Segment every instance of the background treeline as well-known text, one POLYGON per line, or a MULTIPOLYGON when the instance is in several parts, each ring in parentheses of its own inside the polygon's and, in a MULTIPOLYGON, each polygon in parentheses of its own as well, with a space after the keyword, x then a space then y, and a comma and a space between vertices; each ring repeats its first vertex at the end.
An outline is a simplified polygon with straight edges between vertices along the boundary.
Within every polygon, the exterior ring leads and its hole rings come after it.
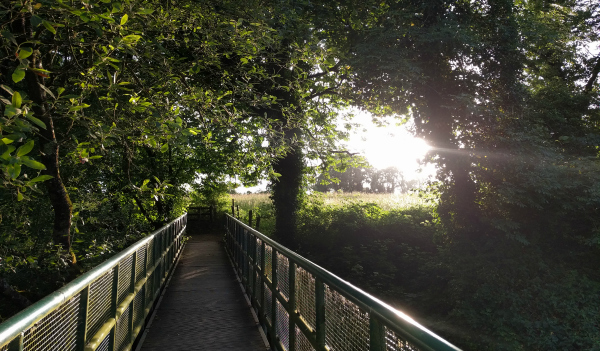
POLYGON ((409 180, 405 179, 404 174, 395 167, 389 167, 384 169, 380 169, 363 167, 348 167, 343 171, 338 171, 334 169, 330 169, 327 173, 321 173, 315 180, 316 184, 312 188, 317 191, 322 192, 333 191, 356 192, 381 193, 405 193, 419 186, 419 181, 414 179, 409 180))
POLYGON ((12 0, 0 2, 0 255, 2 318, 53 290, 121 248, 185 211, 195 188, 200 199, 220 189, 229 175, 249 185, 264 177, 272 180, 273 235, 285 245, 309 253, 338 271, 377 286, 374 271, 398 280, 400 304, 422 307, 452 327, 446 335, 467 349, 593 349, 598 347, 600 241, 599 72, 600 3, 586 0, 484 1, 364 1, 225 1, 152 0, 148 1, 46 1, 12 0), (412 119, 415 135, 426 140, 433 149, 427 160, 437 165, 437 176, 427 189, 433 206, 425 212, 385 211, 371 205, 349 205, 340 209, 310 204, 305 195, 312 177, 339 165, 361 164, 336 145, 348 133, 336 127, 337 114, 349 106, 369 111, 377 118, 412 119), (315 239, 323 237, 322 248, 344 251, 353 260, 324 262, 315 239), (389 266, 368 259, 387 256, 394 267, 413 267, 420 274, 389 266), (422 288, 435 291, 415 304, 422 288), (409 266, 410 254, 419 265, 409 266))

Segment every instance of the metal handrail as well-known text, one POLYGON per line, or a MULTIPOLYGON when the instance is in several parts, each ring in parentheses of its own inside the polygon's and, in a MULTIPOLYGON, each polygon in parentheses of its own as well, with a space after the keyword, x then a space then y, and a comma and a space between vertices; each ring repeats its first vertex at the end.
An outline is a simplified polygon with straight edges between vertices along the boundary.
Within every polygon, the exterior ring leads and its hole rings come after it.
POLYGON ((427 329, 408 316, 294 252, 228 214, 226 220, 226 247, 238 274, 272 346, 279 350, 293 351, 300 350, 361 350, 368 349, 372 351, 397 350, 459 350, 458 348, 427 329), (279 272, 279 266, 287 267, 287 271, 279 272))
POLYGON ((184 214, 76 279, 11 318, 0 325, 0 351, 35 350, 125 350, 131 347, 145 324, 146 320, 156 301, 183 247, 183 239, 188 217, 184 214))

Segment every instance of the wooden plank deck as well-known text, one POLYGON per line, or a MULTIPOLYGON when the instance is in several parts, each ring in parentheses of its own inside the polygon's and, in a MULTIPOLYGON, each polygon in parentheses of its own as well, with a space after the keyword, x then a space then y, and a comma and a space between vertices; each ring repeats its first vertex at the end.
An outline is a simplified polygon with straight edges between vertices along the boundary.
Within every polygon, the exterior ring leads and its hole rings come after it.
POLYGON ((158 351, 221 350, 238 351, 269 350, 261 337, 258 326, 254 319, 223 247, 222 236, 214 234, 199 234, 192 221, 188 226, 188 235, 191 235, 191 240, 187 242, 178 265, 150 324, 138 347, 141 351, 158 351))

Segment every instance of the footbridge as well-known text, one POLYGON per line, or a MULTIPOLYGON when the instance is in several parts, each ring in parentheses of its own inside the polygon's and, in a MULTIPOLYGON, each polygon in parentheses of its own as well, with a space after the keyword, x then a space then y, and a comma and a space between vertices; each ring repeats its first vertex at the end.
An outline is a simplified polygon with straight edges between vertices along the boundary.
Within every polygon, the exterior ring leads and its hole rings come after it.
POLYGON ((184 215, 146 237, 0 325, 0 351, 42 350, 46 351, 203 350, 357 351, 362 350, 380 351, 459 350, 454 346, 425 328, 406 315, 286 248, 231 216, 227 216, 225 230, 217 234, 198 234, 198 228, 188 227, 187 216, 184 215))

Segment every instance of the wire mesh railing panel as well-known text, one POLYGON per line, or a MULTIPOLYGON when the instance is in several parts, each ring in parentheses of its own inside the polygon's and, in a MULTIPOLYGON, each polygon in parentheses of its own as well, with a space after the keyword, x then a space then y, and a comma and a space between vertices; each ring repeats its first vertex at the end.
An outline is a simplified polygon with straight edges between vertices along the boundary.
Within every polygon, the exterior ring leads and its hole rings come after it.
POLYGON ((154 273, 152 273, 148 276, 144 289, 145 298, 146 304, 145 308, 146 307, 150 306, 153 302, 154 293, 153 286, 153 281, 154 273))
POLYGON ((265 271, 267 279, 272 282, 273 281, 272 276, 272 247, 269 245, 265 245, 265 271))
POLYGON ((277 253, 277 285, 281 292, 284 296, 286 300, 289 300, 289 261, 287 257, 278 252, 277 253))
POLYGON ((296 340, 296 351, 315 351, 315 350, 311 343, 301 331, 298 327, 295 328, 296 340))
POLYGON ((315 307, 315 278, 310 273, 299 267, 296 268, 296 280, 295 284, 296 292, 296 299, 297 309, 299 313, 314 331, 315 327, 316 314, 315 307))
POLYGON ((276 321, 277 326, 276 331, 277 329, 277 335, 282 343, 286 350, 290 350, 289 341, 289 316, 287 312, 284 308, 279 301, 276 302, 277 308, 276 314, 277 313, 276 321))
POLYGON ((131 255, 120 262, 119 267, 118 297, 117 304, 121 303, 124 299, 130 292, 131 281, 132 267, 133 259, 133 255, 131 255))
POLYGON ((271 291, 266 284, 264 284, 265 294, 264 308, 263 309, 265 312, 267 320, 272 323, 272 293, 271 291))
POLYGON ((113 278, 113 271, 110 270, 90 285, 89 302, 87 328, 88 330, 87 335, 89 339, 95 335, 97 331, 101 328, 105 321, 111 317, 111 301, 113 278))
POLYGON ((147 266, 148 272, 154 265, 154 255, 155 257, 154 250, 155 240, 153 239, 148 242, 147 255, 147 266))
POLYGON ((80 300, 79 295, 75 295, 68 301, 42 319, 37 323, 26 331, 24 335, 24 344, 23 351, 62 351, 75 350, 76 344, 76 336, 79 319, 79 312, 80 300))
POLYGON ((367 312, 363 311, 355 304, 344 297, 336 291, 325 285, 326 343, 332 351, 369 350, 369 316, 367 312))
POLYGON ((116 351, 127 348, 134 337, 132 327, 143 327, 147 307, 153 303, 155 292, 160 290, 160 284, 171 270, 177 258, 177 249, 181 247, 181 236, 185 228, 186 214, 166 226, 105 261, 90 271, 78 277, 72 282, 16 315, 5 323, 0 324, 0 351, 22 350, 27 351, 68 351, 78 349, 89 348, 101 351, 113 351, 113 343, 116 351), (155 272, 154 258, 166 254, 167 260, 159 265, 155 272), (100 340, 96 339, 101 330, 108 332, 112 328, 116 328, 114 332, 100 340), (115 325, 115 314, 124 309, 115 325), (139 283, 141 288, 136 292, 132 283, 139 283), (152 277, 143 284, 146 272, 152 277), (168 252, 169 245, 174 248, 168 252), (168 231, 169 236, 163 235, 168 231), (83 345, 83 339, 87 344, 83 345))
POLYGON ((129 332, 130 314, 131 304, 123 313, 120 317, 117 322, 116 329, 116 339, 115 350, 120 351, 124 350, 129 343, 129 332))
POLYGON ((261 315, 260 322, 271 341, 277 343, 270 348, 277 349, 308 351, 327 349, 333 351, 350 351, 369 350, 414 351, 423 349, 415 347, 413 343, 425 345, 424 349, 451 351, 459 350, 390 306, 372 297, 361 290, 293 252, 234 218, 227 215, 227 227, 226 242, 228 252, 237 270, 241 273, 246 273, 246 257, 255 261, 256 268, 249 267, 248 275, 250 279, 246 293, 251 295, 254 309, 261 315), (393 330, 401 331, 406 334, 396 335, 393 330), (409 343, 406 339, 414 341, 409 343))
POLYGON ((261 250, 262 242, 261 240, 257 238, 256 241, 256 249, 257 265, 260 270, 262 259, 262 252, 261 250))
POLYGON ((146 249, 146 245, 144 245, 137 250, 136 266, 136 270, 135 281, 136 283, 140 281, 144 276, 145 272, 144 261, 145 263, 146 249))
POLYGON ((261 283, 260 278, 258 271, 256 272, 255 273, 255 279, 256 285, 255 283, 256 290, 255 295, 258 305, 257 307, 263 306, 263 301, 261 301, 259 296, 261 283))
POLYGON ((100 344, 96 350, 97 351, 110 351, 110 347, 112 339, 112 334, 109 333, 105 338, 100 344))
MULTIPOLYGON (((135 297, 133 303, 133 326, 135 327, 139 325, 144 319, 144 310, 145 310, 143 301, 145 293, 145 291, 140 291, 135 297)), ((145 287, 143 287, 142 290, 145 290, 145 287)))
POLYGON ((418 351, 419 349, 414 345, 405 340, 399 336, 392 330, 385 326, 385 346, 386 344, 385 351, 418 351))

